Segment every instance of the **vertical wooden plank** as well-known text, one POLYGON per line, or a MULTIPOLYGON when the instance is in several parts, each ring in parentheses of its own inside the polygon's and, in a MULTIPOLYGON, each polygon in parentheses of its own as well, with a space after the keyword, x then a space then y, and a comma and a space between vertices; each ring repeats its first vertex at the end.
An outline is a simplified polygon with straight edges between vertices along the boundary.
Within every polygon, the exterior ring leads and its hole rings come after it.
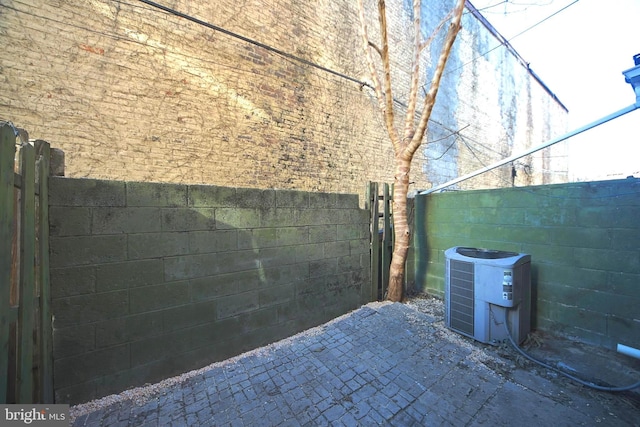
POLYGON ((377 301, 379 298, 378 291, 380 280, 379 270, 380 264, 380 245, 378 225, 379 221, 378 191, 378 183, 370 183, 371 188, 370 193, 371 197, 370 204, 371 212, 370 223, 371 247, 371 280, 372 284, 371 295, 371 301, 377 301))
POLYGON ((390 249, 391 241, 390 210, 390 197, 389 184, 385 183, 383 190, 383 228, 382 251, 381 266, 382 264, 382 298, 384 299, 388 287, 391 258, 391 253, 390 249))
POLYGON ((54 403, 53 387, 52 352, 52 322, 50 308, 49 249, 48 179, 50 172, 50 146, 47 142, 38 140, 36 144, 36 149, 40 156, 38 164, 39 184, 39 213, 38 218, 39 224, 38 228, 39 232, 38 247, 39 256, 40 298, 40 346, 39 377, 40 403, 54 403))
POLYGON ((11 253, 13 234, 14 190, 14 178, 15 134, 13 128, 8 124, 4 124, 0 129, 0 404, 7 403, 8 369, 9 350, 10 298, 12 259, 11 253))
POLYGON ((35 255, 35 161, 34 148, 29 144, 23 143, 20 150, 20 174, 22 178, 21 220, 20 265, 20 278, 18 324, 18 367, 17 371, 18 377, 18 403, 33 403, 33 333, 34 325, 35 255))

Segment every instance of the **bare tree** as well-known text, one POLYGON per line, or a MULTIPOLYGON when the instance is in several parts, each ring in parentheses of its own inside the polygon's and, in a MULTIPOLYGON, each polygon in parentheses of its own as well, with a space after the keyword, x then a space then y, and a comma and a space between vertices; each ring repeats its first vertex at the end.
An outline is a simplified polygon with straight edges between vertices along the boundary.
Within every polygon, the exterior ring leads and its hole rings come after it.
POLYGON ((442 76, 454 42, 461 27, 461 19, 466 0, 456 0, 456 5, 450 14, 441 21, 431 37, 422 41, 420 22, 421 0, 413 0, 413 28, 414 36, 413 55, 411 65, 411 85, 403 129, 401 133, 396 126, 393 94, 391 80, 391 71, 385 1, 378 0, 378 13, 381 41, 380 47, 371 41, 368 34, 363 0, 358 0, 363 46, 366 56, 370 75, 384 121, 394 152, 394 175, 393 220, 395 239, 391 264, 387 298, 392 301, 401 301, 403 297, 403 280, 405 272, 405 263, 410 242, 410 230, 407 218, 407 197, 409 189, 411 163, 415 153, 422 143, 440 84, 442 76), (435 36, 450 19, 449 26, 440 52, 439 59, 432 77, 429 89, 425 95, 421 113, 417 122, 415 117, 418 100, 418 93, 420 78, 420 61, 422 51, 431 43, 435 36), (374 51, 381 58, 377 64, 374 60, 374 51), (379 78, 378 67, 382 68, 382 79, 379 78))

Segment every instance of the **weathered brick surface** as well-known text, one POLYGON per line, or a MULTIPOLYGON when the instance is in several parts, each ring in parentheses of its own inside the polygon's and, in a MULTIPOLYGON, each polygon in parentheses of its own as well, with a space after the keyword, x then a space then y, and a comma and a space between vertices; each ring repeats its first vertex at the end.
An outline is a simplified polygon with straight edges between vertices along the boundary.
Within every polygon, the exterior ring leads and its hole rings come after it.
MULTIPOLYGON (((189 184, 204 183, 230 187, 277 188, 362 194, 365 181, 393 181, 391 149, 372 89, 205 27, 137 3, 58 0, 5 0, 0 27, 3 93, 0 103, 0 117, 27 129, 33 137, 46 139, 66 153, 66 176, 141 181, 157 181, 189 184)), ((463 27, 447 68, 428 133, 430 144, 418 153, 413 165, 415 189, 424 189, 565 132, 566 113, 513 53, 500 45, 498 40, 469 12, 463 17, 463 27), (458 137, 452 132, 464 128, 458 137)), ((368 80, 357 15, 357 3, 350 0, 190 1, 180 0, 169 3, 177 10, 359 80, 368 80)), ((412 52, 410 1, 387 1, 392 49, 394 91, 401 114, 409 85, 408 66, 412 52)), ((566 177, 566 157, 560 145, 517 163, 518 183, 548 183, 566 177)), ((453 0, 424 2, 423 33, 428 35, 453 4, 453 0)), ((462 185, 473 188, 511 184, 511 168, 507 167, 462 185)), ((153 206, 178 204, 182 186, 154 196, 153 206)), ((372 37, 377 35, 374 0, 367 0, 366 6, 372 37)), ((436 53, 424 57, 425 70, 433 71, 436 53)), ((94 203, 116 196, 105 192, 94 203)), ((435 38, 434 52, 442 38, 435 38)))
POLYGON ((424 290, 440 295, 444 293, 444 250, 454 246, 482 247, 532 254, 534 323, 538 328, 564 331, 587 342, 612 348, 618 343, 635 342, 640 334, 640 319, 637 308, 640 303, 640 254, 638 250, 640 196, 638 179, 622 180, 494 190, 438 194, 416 198, 417 233, 414 240, 418 248, 414 253, 427 255, 415 259, 417 284, 424 290))
POLYGON ((80 402, 190 370, 275 340, 326 321, 369 301, 368 213, 359 209, 357 196, 280 190, 258 190, 136 182, 113 183, 67 178, 52 178, 50 187, 52 312, 54 319, 54 363, 57 401, 80 402), (124 197, 107 198, 88 189, 117 188, 124 197), (106 204, 113 199, 115 207, 106 204))

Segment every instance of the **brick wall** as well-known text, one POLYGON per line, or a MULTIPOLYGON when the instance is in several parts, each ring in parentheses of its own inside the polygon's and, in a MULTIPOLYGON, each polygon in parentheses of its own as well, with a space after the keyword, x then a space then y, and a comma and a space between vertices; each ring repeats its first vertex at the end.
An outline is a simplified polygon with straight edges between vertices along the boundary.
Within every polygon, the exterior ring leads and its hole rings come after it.
POLYGON ((640 229, 638 214, 640 208, 640 179, 621 180, 480 191, 455 192, 416 197, 416 254, 416 276, 420 288, 440 296, 444 294, 444 250, 454 246, 468 246, 513 251, 531 254, 534 318, 535 327, 568 334, 587 342, 611 348, 619 342, 637 348, 640 344, 640 317, 637 309, 640 303, 640 255, 638 248, 640 229))
POLYGON ((288 190, 258 190, 207 186, 51 178, 50 195, 52 313, 54 317, 54 376, 57 402, 76 403, 152 382, 221 360, 329 320, 370 300, 368 212, 358 208, 357 195, 300 192, 288 190))
MULTIPOLYGON (((371 90, 359 84, 281 56, 273 52, 135 2, 99 2, 87 0, 5 0, 0 25, 3 96, 0 100, 0 118, 30 130, 33 137, 46 139, 66 153, 66 173, 71 177, 182 183, 205 183, 232 187, 281 188, 361 194, 367 181, 392 181, 391 148, 371 90)), ((413 165, 415 189, 424 189, 503 156, 538 143, 565 131, 566 112, 510 51, 502 47, 480 56, 500 43, 472 14, 467 13, 444 79, 427 138, 432 142, 417 154, 413 165)), ((346 0, 194 1, 177 0, 166 4, 180 11, 359 80, 367 77, 359 32, 356 1, 346 0)), ((409 79, 403 68, 411 54, 411 9, 407 1, 388 1, 388 20, 392 30, 394 89, 397 98, 405 103, 409 79)), ((567 170, 561 152, 549 158, 562 160, 558 168, 519 163, 521 182, 549 182, 543 170, 567 170)), ((453 0, 424 3, 424 34, 428 34, 453 5, 453 0)), ((511 170, 506 168, 497 175, 486 175, 471 184, 477 187, 510 183, 511 170)), ((432 71, 440 39, 435 40, 433 52, 425 55, 424 68, 432 71)), ((376 34, 375 1, 366 1, 372 34, 376 34)))

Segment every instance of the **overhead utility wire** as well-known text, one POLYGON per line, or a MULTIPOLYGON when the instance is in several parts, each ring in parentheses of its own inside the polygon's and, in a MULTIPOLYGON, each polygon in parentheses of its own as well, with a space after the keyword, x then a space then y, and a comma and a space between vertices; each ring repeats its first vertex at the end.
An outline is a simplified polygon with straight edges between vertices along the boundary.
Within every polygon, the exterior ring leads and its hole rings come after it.
MULTIPOLYGON (((265 49, 291 60, 296 61, 350 81, 369 88, 374 89, 371 84, 357 79, 299 57, 257 41, 225 29, 216 25, 210 23, 149 0, 137 0, 143 3, 173 15, 206 27, 215 31, 218 31, 229 36, 265 49)), ((453 135, 462 130, 452 130, 430 118, 429 121, 437 124, 450 131, 453 135)), ((407 104, 394 98, 395 103, 403 107, 408 108, 407 104)))
POLYGON ((307 60, 249 38, 202 20, 149 0, 138 0, 141 2, 168 13, 214 30, 262 48, 287 58, 304 64, 321 70, 356 83, 363 86, 372 87, 367 83, 359 80, 307 60))
MULTIPOLYGON (((455 69, 448 72, 447 74, 455 72, 463 68, 479 59, 483 57, 502 46, 504 46, 514 39, 527 32, 568 8, 576 3, 581 0, 576 0, 550 15, 520 32, 508 39, 503 39, 500 44, 477 56, 455 69)), ((529 65, 527 62, 527 67, 529 65)))

